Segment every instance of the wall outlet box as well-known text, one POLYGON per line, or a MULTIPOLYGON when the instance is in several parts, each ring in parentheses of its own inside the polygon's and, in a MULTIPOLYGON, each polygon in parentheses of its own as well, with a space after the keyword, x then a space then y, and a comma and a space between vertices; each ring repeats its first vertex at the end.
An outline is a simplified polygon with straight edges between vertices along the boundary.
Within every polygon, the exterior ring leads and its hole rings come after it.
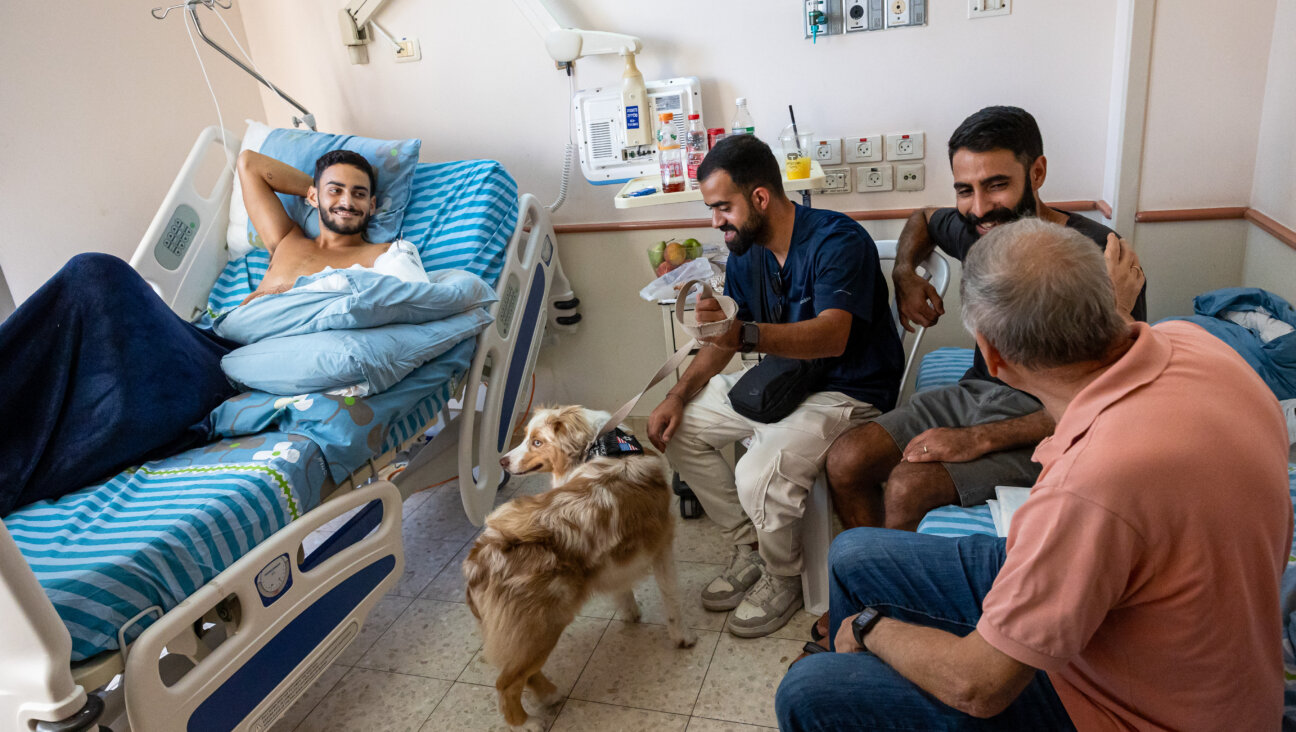
POLYGON ((895 166, 895 191, 922 191, 925 186, 925 165, 921 163, 904 163, 895 166))
POLYGON ((1011 13, 1011 0, 969 0, 968 17, 973 19, 996 16, 1006 15, 1011 13))
POLYGON ((856 168, 856 191, 861 193, 880 192, 893 190, 893 166, 889 164, 872 165, 860 166, 856 168))
POLYGON ((919 26, 926 25, 926 0, 886 0, 885 24, 887 28, 893 28, 909 26, 919 26))
POLYGON ((885 26, 884 4, 888 0, 843 0, 843 8, 842 13, 846 32, 872 31, 883 30, 885 26))
POLYGON ((825 183, 822 191, 825 193, 850 193, 852 190, 851 170, 847 167, 838 167, 836 168, 824 168, 825 183))
POLYGON ((915 160, 924 158, 924 142, 925 136, 923 132, 903 132, 886 135, 886 160, 915 160))
POLYGON ((416 39, 407 39, 403 38, 397 43, 400 47, 396 54, 396 58, 397 62, 411 62, 421 60, 421 51, 419 43, 416 39))
POLYGON ((838 165, 842 163, 842 140, 838 138, 829 138, 825 139, 815 139, 811 141, 811 148, 813 159, 823 165, 838 165))
POLYGON ((856 137, 850 137, 843 140, 845 162, 852 163, 881 162, 883 158, 883 134, 869 134, 856 137))

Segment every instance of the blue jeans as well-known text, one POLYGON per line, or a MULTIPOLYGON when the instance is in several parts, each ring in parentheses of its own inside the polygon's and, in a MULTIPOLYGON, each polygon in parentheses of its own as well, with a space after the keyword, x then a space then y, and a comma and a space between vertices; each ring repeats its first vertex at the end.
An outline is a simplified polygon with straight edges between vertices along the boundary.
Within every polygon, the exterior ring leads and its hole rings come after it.
MULTIPOLYGON (((1005 540, 983 535, 955 539, 865 527, 845 532, 833 542, 829 556, 831 582, 829 639, 833 638, 842 620, 867 606, 881 610, 886 617, 941 629, 964 637, 974 629, 981 614, 981 605, 1006 557, 1005 540)), ((910 682, 874 654, 865 652, 850 654, 824 653, 809 656, 794 664, 777 690, 776 709, 782 732, 821 730, 1068 730, 1075 729, 1045 673, 1041 671, 1016 700, 1002 713, 990 719, 978 719, 948 706, 910 682)))

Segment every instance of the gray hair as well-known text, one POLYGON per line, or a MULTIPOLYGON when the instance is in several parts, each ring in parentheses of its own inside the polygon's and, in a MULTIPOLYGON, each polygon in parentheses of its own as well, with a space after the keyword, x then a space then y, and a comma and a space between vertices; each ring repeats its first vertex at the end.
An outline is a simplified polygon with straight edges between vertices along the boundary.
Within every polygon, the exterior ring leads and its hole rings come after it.
POLYGON ((962 318, 967 331, 980 334, 1011 362, 1033 369, 1050 368, 1101 358, 1129 329, 1116 308, 1114 292, 1101 249, 1089 238, 1073 229, 1030 217, 995 228, 976 243, 965 258, 961 280, 962 318))

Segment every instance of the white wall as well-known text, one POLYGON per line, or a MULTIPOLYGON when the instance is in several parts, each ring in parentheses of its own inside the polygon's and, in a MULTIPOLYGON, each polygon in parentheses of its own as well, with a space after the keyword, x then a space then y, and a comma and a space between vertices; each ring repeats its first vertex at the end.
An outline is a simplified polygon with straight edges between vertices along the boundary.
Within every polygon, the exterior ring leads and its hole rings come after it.
MULTIPOLYGON (((787 122, 787 104, 794 104, 801 129, 833 136, 914 130, 927 132, 927 191, 818 198, 817 204, 845 210, 905 207, 949 201, 951 181, 944 146, 952 129, 968 114, 989 103, 1018 104, 1036 113, 1043 129, 1051 163, 1045 194, 1055 200, 1096 198, 1101 195, 1115 0, 1078 3, 1020 2, 1009 17, 970 21, 961 2, 931 2, 929 27, 829 37, 812 44, 802 38, 798 4, 789 0, 664 0, 654 3, 628 3, 621 0, 549 0, 551 5, 581 27, 638 34, 646 46, 637 63, 648 80, 694 74, 703 80, 704 120, 710 127, 729 124, 735 95, 748 96, 760 136, 773 139, 787 122)), ((373 135, 422 137, 424 160, 484 156, 500 159, 526 189, 548 199, 556 193, 562 148, 567 136, 568 80, 554 68, 538 38, 510 0, 467 3, 390 2, 378 19, 391 32, 420 39, 424 60, 399 66, 381 52, 383 40, 374 41, 368 66, 349 66, 336 29, 335 5, 308 0, 249 0, 243 8, 248 34, 260 66, 317 112, 323 128, 373 135)), ((702 216, 700 203, 622 211, 612 207, 612 190, 583 183, 578 174, 569 203, 557 216, 559 223, 702 216)), ((595 57, 578 62, 578 87, 620 84, 620 59, 595 57)), ((281 104, 265 102, 271 120, 282 124, 288 119, 281 104)))
MULTIPOLYGON (((6 38, 0 45, 0 127, 6 140, 4 165, 0 169, 0 220, 6 221, 6 234, 0 248, 0 265, 17 302, 21 302, 74 254, 90 251, 108 252, 129 259, 201 128, 216 122, 214 109, 178 13, 158 22, 148 12, 159 0, 132 0, 107 4, 83 2, 14 2, 5 4, 6 38)), ((211 78, 228 121, 264 115, 252 80, 206 51, 211 78)), ((242 22, 237 4, 232 11, 222 11, 235 32, 241 33, 242 22)), ((212 38, 225 38, 226 30, 214 19, 204 22, 212 38)))

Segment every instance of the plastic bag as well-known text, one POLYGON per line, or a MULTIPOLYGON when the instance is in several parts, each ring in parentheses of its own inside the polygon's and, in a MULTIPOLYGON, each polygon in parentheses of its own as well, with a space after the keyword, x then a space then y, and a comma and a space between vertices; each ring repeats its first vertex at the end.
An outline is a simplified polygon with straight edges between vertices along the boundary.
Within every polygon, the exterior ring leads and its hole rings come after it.
MULTIPOLYGON (((721 274, 721 270, 709 260, 701 257, 688 261, 684 264, 652 281, 639 292, 642 298, 651 302, 657 302, 672 300, 676 297, 679 288, 685 283, 691 280, 705 280, 710 281, 721 274)), ((696 294, 690 297, 695 298, 696 294)))

